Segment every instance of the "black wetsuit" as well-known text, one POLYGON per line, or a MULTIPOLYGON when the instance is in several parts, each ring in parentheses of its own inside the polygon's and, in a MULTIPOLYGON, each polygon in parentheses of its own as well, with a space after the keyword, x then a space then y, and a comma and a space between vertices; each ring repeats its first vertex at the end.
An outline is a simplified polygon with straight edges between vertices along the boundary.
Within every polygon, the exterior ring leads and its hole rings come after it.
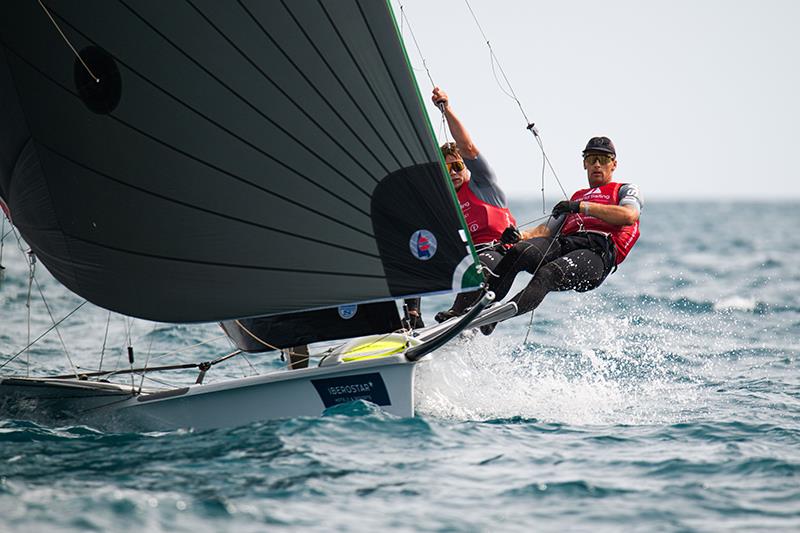
POLYGON ((518 306, 518 315, 523 314, 537 307, 548 292, 555 291, 575 290, 581 292, 593 289, 600 285, 613 268, 615 261, 615 249, 612 241, 604 235, 593 233, 582 233, 552 238, 535 238, 519 242, 507 252, 504 258, 495 269, 495 275, 489 279, 489 289, 495 292, 496 301, 502 300, 508 293, 518 272, 525 271, 535 275, 526 288, 512 299, 518 306))
MULTIPOLYGON (((525 271, 534 275, 526 287, 510 300, 517 303, 519 315, 529 312, 539 305, 548 292, 571 290, 582 292, 599 287, 616 265, 616 249, 610 237, 598 232, 581 232, 563 236, 557 235, 567 215, 548 219, 547 227, 556 237, 539 237, 521 241, 508 251, 496 268, 488 283, 489 289, 495 292, 497 302, 502 300, 508 293, 518 272, 525 271)), ((619 191, 619 205, 633 205, 640 213, 643 203, 642 198, 637 185, 623 184, 619 191)))

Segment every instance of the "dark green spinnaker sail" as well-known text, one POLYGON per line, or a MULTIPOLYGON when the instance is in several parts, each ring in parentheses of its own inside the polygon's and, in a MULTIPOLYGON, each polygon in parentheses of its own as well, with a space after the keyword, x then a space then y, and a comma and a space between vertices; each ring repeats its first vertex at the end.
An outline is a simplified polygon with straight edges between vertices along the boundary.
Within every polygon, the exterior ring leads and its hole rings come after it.
POLYGON ((128 315, 162 321, 187 322, 284 313, 475 287, 475 261, 387 3, 375 0, 212 1, 48 0, 44 4, 87 65, 83 66, 37 1, 0 2, 0 193, 25 239, 55 277, 74 292, 103 307, 128 315))

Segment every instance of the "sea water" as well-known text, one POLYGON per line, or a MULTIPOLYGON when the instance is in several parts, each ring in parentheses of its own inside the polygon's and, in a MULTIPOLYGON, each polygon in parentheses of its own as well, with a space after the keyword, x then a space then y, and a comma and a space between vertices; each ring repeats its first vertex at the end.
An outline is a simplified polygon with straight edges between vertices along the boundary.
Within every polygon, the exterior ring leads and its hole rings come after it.
MULTIPOLYGON (((102 432, 85 426, 54 427, 23 420, 0 420, 0 531, 383 531, 605 531, 800 530, 800 206, 796 203, 688 203, 652 201, 644 208, 641 240, 621 268, 593 293, 551 293, 534 314, 502 323, 491 337, 467 333, 418 366, 416 388, 417 417, 395 418, 364 402, 341 406, 320 417, 265 422, 229 429, 138 434, 102 432)), ((97 367, 102 355, 104 368, 125 366, 128 339, 149 363, 208 360, 230 349, 214 325, 174 326, 127 320, 86 305, 60 327, 64 345, 53 332, 2 370, 19 374, 97 367), (209 340, 185 352, 170 353, 209 340)), ((0 291, 0 356, 5 361, 59 319, 82 301, 62 288, 37 264, 28 316, 28 265, 12 236, 6 236, 2 262, 6 268, 0 291)), ((238 376, 281 366, 275 355, 235 358, 208 373, 209 379, 238 376)), ((539 217, 542 209, 534 201, 513 206, 520 221, 539 217)), ((424 299, 425 319, 448 305, 447 297, 424 299)))

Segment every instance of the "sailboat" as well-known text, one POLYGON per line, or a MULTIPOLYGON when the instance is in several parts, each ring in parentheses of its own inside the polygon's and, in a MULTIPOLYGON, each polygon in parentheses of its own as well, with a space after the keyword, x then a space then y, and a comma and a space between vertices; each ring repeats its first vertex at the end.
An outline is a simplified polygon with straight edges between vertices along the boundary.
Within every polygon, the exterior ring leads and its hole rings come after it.
MULTIPOLYGON (((266 419, 318 415, 331 406, 358 400, 369 401, 398 416, 414 415, 414 369, 418 362, 479 318, 492 296, 486 293, 467 315, 421 332, 401 328, 395 299, 478 289, 483 282, 477 258, 430 126, 390 5, 376 0, 146 2, 89 0, 80 2, 2 2, 0 8, 0 196, 30 250, 63 286, 98 306, 126 316, 171 323, 222 322, 240 349, 259 351, 358 335, 326 351, 318 366, 203 384, 208 366, 199 365, 198 382, 162 390, 111 381, 109 373, 0 377, 0 404, 4 410, 18 406, 91 425, 127 430, 199 429, 238 425, 266 419)), ((147 372, 155 369, 136 368, 130 351, 131 371, 147 372)))

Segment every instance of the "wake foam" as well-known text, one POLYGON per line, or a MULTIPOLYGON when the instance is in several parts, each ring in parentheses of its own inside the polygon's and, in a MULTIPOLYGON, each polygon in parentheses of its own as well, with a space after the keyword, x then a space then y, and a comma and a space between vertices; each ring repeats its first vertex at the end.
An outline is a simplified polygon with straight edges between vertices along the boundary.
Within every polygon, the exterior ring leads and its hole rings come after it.
POLYGON ((547 329, 559 331, 542 342, 523 344, 527 320, 519 319, 508 322, 491 337, 473 334, 463 338, 436 353, 418 368, 416 386, 417 411, 423 415, 459 420, 488 420, 521 417, 527 419, 575 425, 661 424, 682 422, 706 402, 702 381, 697 374, 704 367, 675 355, 674 336, 645 333, 630 324, 633 319, 609 318, 603 309, 588 313, 585 308, 559 326, 547 329))

